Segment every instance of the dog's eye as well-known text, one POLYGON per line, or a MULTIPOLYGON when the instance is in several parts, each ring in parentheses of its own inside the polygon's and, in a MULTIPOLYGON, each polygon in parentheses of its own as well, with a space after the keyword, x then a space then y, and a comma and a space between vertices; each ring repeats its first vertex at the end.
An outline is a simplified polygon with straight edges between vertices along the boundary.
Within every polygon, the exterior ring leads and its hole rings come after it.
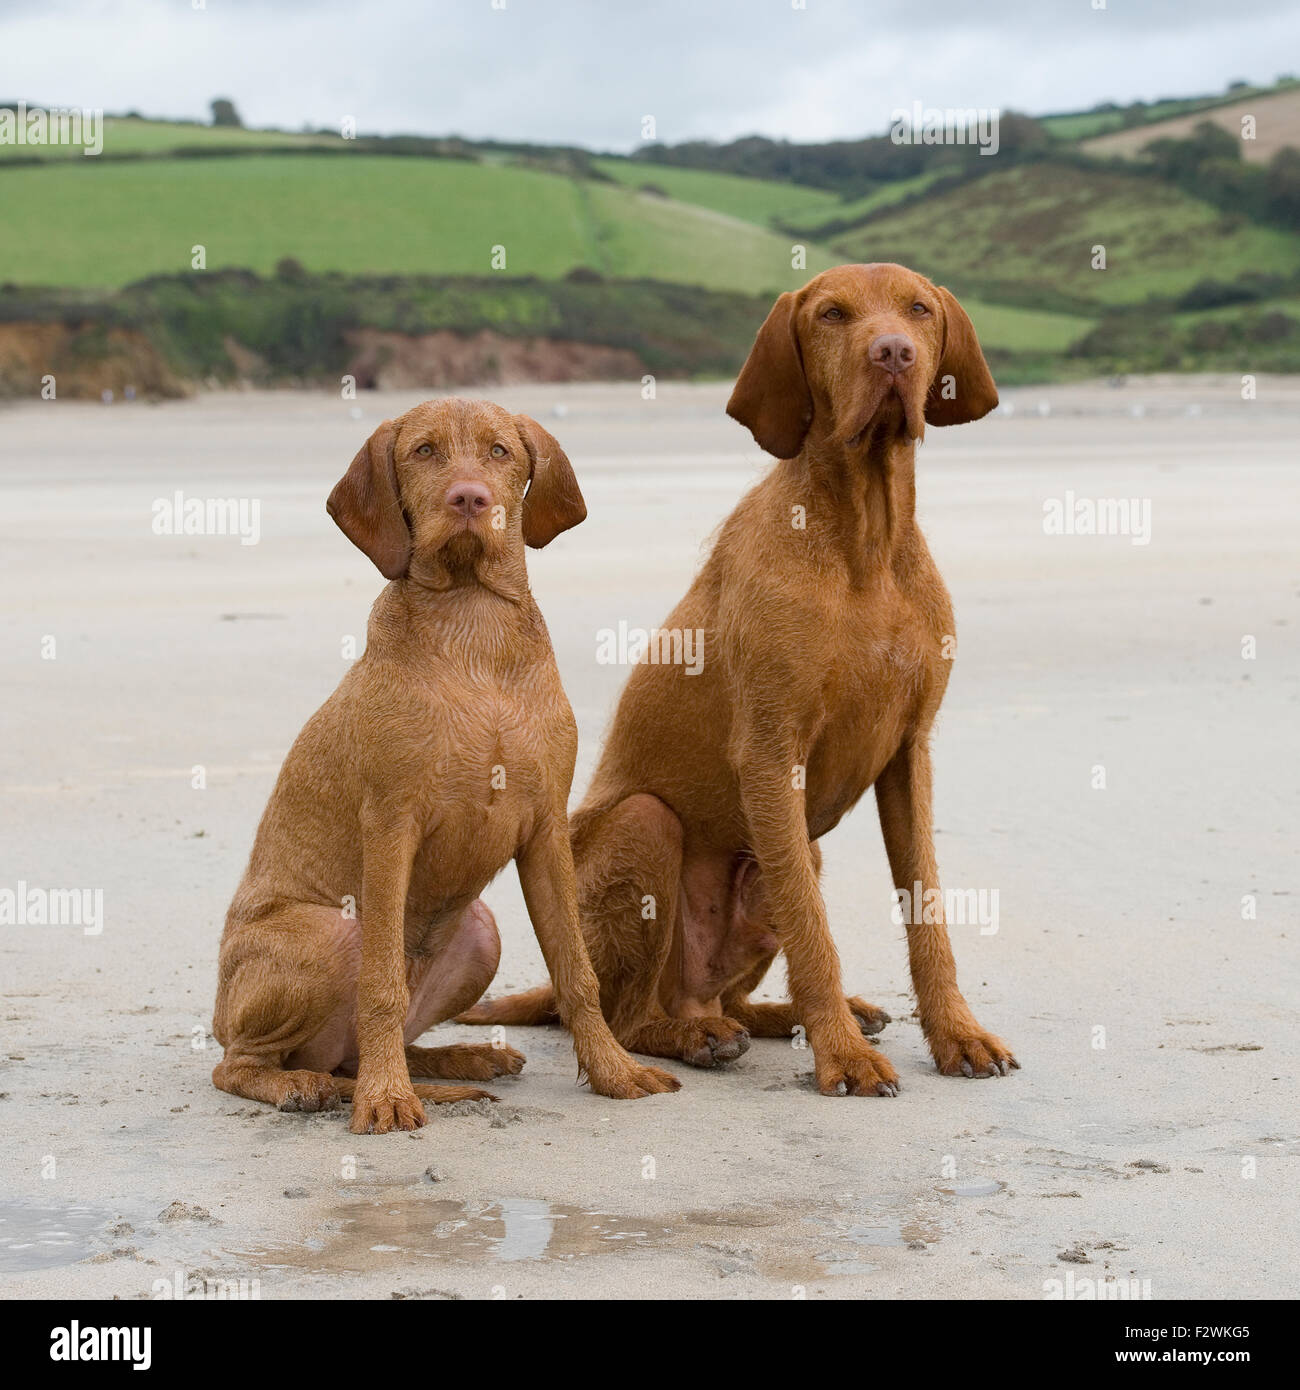
POLYGON ((503 458, 507 456, 507 451, 504 446, 498 444, 494 444, 491 449, 491 456, 495 458, 503 458))
POLYGON ((431 456, 433 452, 432 446, 426 443, 419 446, 415 452, 418 456, 426 458, 431 456))
POLYGON ((927 305, 920 301, 916 301, 911 306, 911 313, 917 317, 928 315, 930 311, 927 305))
POLYGON ((832 306, 823 312, 822 317, 825 320, 834 322, 843 320, 845 316, 842 310, 836 306, 832 306))

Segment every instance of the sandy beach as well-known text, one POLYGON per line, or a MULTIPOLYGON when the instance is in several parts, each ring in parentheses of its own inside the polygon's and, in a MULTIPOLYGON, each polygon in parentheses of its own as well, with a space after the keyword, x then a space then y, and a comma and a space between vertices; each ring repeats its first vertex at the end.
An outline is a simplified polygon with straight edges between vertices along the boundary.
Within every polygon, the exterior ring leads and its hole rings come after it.
MULTIPOLYGON (((559 1030, 508 1030, 528 1066, 494 1085, 500 1105, 436 1108, 414 1135, 351 1136, 346 1114, 286 1115, 214 1090, 211 1015, 220 927, 280 761, 302 724, 341 678, 382 579, 325 516, 324 497, 373 426, 419 396, 223 393, 165 405, 29 403, 0 410, 4 737, 0 760, 0 891, 90 889, 84 922, 1 924, 0 1289, 8 1297, 156 1298, 204 1290, 271 1298, 1080 1298, 1103 1282, 1151 1298, 1294 1297, 1300 1143, 1294 1047, 1300 993, 1296 767, 1300 766, 1300 577, 1296 536, 1300 378, 1262 378, 1251 402, 1232 378, 1176 378, 1007 390, 999 413, 975 425, 931 432, 918 457, 919 516, 956 606, 960 648, 935 739, 937 845, 945 884, 975 890, 984 913, 951 929, 963 988, 981 1022, 1012 1043, 1024 1069, 1006 1079, 958 1080, 936 1074, 911 1011, 903 928, 891 920, 889 876, 871 796, 826 839, 825 892, 847 986, 894 1015, 879 1043, 904 1078, 898 1099, 824 1099, 813 1090, 811 1052, 767 1039, 730 1068, 705 1074, 676 1063, 680 1094, 614 1103, 577 1086, 569 1038, 559 1030), (246 535, 159 535, 153 523, 176 495, 257 500, 246 535), (1044 517, 1129 500, 1127 535, 1053 534, 1044 517)), ((724 416, 727 385, 663 385, 652 402, 633 384, 497 388, 493 398, 538 417, 565 445, 585 491, 590 520, 528 561, 581 734, 575 797, 583 790, 627 668, 598 660, 600 630, 657 625, 689 583, 711 532, 766 464, 746 432, 724 416)), ((542 961, 511 868, 486 891, 504 938, 495 993, 540 982, 542 961)), ((473 1030, 444 1026, 425 1041, 474 1041, 473 1030)))

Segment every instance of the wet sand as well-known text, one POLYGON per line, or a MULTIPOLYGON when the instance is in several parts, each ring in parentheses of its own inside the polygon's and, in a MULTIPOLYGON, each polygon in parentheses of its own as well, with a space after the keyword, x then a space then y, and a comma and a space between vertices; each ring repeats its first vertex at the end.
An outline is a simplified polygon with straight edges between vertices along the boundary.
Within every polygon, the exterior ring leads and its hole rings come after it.
MULTIPOLYGON (((0 1289, 10 1296, 157 1297, 208 1281, 260 1297, 1040 1298, 1108 1279, 1157 1298, 1294 1296, 1297 1168, 1296 1013, 1298 697, 1297 450, 1300 380, 1263 380, 1253 403, 1228 379, 1186 379, 1004 392, 1011 409, 976 425, 931 433, 917 468, 921 521, 955 600, 961 646, 935 740, 938 853, 946 886, 980 891, 998 919, 953 927, 961 984, 980 1020, 1013 1044, 1024 1070, 1002 1080, 940 1078, 910 1012, 903 929, 891 922, 888 873, 870 796, 826 840, 825 890, 847 984, 895 1016, 880 1041, 905 1082, 897 1100, 818 1097, 808 1052, 771 1039, 716 1074, 684 1067, 680 1094, 618 1104, 577 1087, 569 1040, 557 1030, 508 1030, 529 1061, 521 1076, 494 1083, 501 1105, 439 1108, 416 1135, 352 1137, 345 1115, 284 1115, 213 1090, 210 1018, 220 926, 280 760, 302 723, 339 680, 382 580, 328 522, 323 499, 370 428, 417 398, 227 393, 169 405, 24 404, 0 412, 5 717, 0 887, 102 889, 103 927, 0 925, 5 1028, 0 1053, 0 1289), (260 500, 260 540, 153 534, 152 506, 175 493, 260 500), (1044 533, 1045 501, 1149 501, 1150 540, 1044 533)), ((591 519, 528 562, 580 727, 579 792, 627 670, 596 660, 599 629, 657 625, 689 582, 708 535, 765 465, 746 434, 724 417, 725 386, 668 386, 646 403, 635 385, 497 389, 495 398, 536 415, 565 443, 583 484, 591 519)), ((541 960, 511 869, 486 892, 504 934, 496 992, 539 982, 541 960)), ((424 1041, 469 1040, 472 1030, 443 1028, 424 1041)))

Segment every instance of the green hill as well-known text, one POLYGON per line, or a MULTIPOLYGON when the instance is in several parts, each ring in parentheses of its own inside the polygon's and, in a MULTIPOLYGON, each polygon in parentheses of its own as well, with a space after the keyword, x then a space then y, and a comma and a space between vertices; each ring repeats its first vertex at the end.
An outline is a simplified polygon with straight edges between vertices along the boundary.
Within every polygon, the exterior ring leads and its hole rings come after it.
POLYGON ((1179 294, 1206 277, 1229 282, 1244 272, 1293 273, 1300 264, 1300 237, 1220 211, 1163 182, 1136 174, 1087 169, 1067 164, 1033 163, 1009 169, 931 196, 896 211, 887 210, 832 240, 833 249, 852 260, 903 260, 930 275, 993 300, 1108 307, 1179 294), (1106 270, 1091 269, 1094 244, 1106 247, 1106 270))
POLYGON ((265 274, 286 256, 315 272, 481 275, 492 270, 493 247, 505 246, 506 273, 555 278, 583 265, 612 276, 653 278, 752 293, 790 288, 835 261, 822 247, 809 250, 807 271, 791 269, 791 239, 704 207, 664 200, 615 185, 571 179, 510 165, 357 154, 311 157, 275 154, 256 157, 65 163, 0 170, 0 193, 12 215, 0 222, 0 263, 8 280, 30 284, 114 287, 154 274, 188 270, 193 245, 205 246, 208 270, 243 266, 265 274))
MULTIPOLYGON (((1211 111, 1234 102, 1269 95, 1288 84, 1280 83, 1273 87, 1242 86, 1221 94, 1184 98, 1166 98, 1151 102, 1136 102, 1124 107, 1109 103, 1084 111, 1045 116, 1041 121, 1052 135, 1064 141, 1081 141, 1111 133, 1131 130, 1136 135, 1155 123, 1211 111)), ((1157 138, 1155 134, 1146 134, 1145 139, 1157 138)))
POLYGON ((792 223, 802 225, 833 215, 845 206, 839 196, 829 191, 783 182, 708 171, 655 165, 624 159, 602 158, 594 161, 595 167, 606 176, 632 188, 657 187, 674 200, 699 206, 760 225, 792 223))
POLYGON ((1243 96, 1238 100, 1191 108, 1191 112, 1177 108, 1169 110, 1163 119, 1153 120, 1133 128, 1104 133, 1084 142, 1083 149, 1093 155, 1140 158, 1146 146, 1155 139, 1186 139, 1203 120, 1227 131, 1239 141, 1242 159, 1263 163, 1281 148, 1300 146, 1300 83, 1265 93, 1243 96), (1254 139, 1241 140, 1242 120, 1249 115, 1256 123, 1254 139))
POLYGON ((786 219, 797 229, 810 237, 830 237, 880 211, 922 193, 944 175, 944 170, 936 169, 909 177, 885 183, 859 198, 837 202, 828 215, 786 219))
POLYGON ((196 371, 223 377, 240 372, 238 344, 250 350, 257 380, 312 379, 350 359, 359 333, 537 336, 629 351, 658 373, 734 371, 771 297, 842 261, 898 260, 959 292, 1004 382, 1141 367, 1232 366, 1242 353, 1277 370, 1300 369, 1300 155, 1300 86, 1279 86, 1034 118, 1005 113, 999 157, 982 158, 969 148, 898 146, 883 137, 797 146, 760 137, 642 149, 628 158, 574 148, 429 136, 341 137, 110 117, 101 159, 67 147, 1 146, 0 319, 11 343, 22 343, 21 321, 57 324, 68 352, 109 352, 122 324, 181 381, 196 371), (1116 158, 1210 117, 1232 126, 1244 102, 1258 109, 1271 163, 1247 163, 1201 139, 1131 163, 1116 158), (193 246, 205 247, 206 273, 190 276, 193 246), (1093 246, 1106 247, 1106 270, 1092 269, 1093 246))
MULTIPOLYGON (((214 126, 195 123, 162 121, 126 116, 107 116, 103 121, 103 154, 110 157, 155 155, 181 149, 199 151, 232 148, 254 151, 273 147, 322 148, 338 147, 344 144, 340 136, 214 126)), ((81 146, 0 144, 0 159, 85 159, 81 146)))

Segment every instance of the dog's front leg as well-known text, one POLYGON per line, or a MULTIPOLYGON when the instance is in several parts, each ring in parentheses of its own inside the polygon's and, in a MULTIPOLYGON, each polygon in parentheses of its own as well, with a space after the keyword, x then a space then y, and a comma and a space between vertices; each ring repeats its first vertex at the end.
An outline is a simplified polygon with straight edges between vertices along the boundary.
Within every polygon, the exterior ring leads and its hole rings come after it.
POLYGON ((363 868, 360 909, 361 951, 357 1005, 357 1033, 359 1060, 350 1128, 353 1133, 386 1133, 394 1129, 411 1130, 424 1126, 426 1114, 411 1082, 405 1056, 403 1031, 410 1000, 406 979, 404 931, 407 899, 418 834, 409 816, 367 802, 362 813, 363 868))
POLYGON ((1003 1075, 1020 1066, 1005 1043, 980 1027, 958 987, 954 961, 944 913, 933 840, 931 763, 927 738, 922 736, 905 742, 876 781, 876 797, 883 834, 895 887, 906 891, 909 963, 922 1027, 939 1070, 946 1075, 984 1076, 1003 1075))
POLYGON ((887 1059, 866 1042, 844 996, 838 955, 831 935, 809 838, 801 780, 797 775, 800 762, 792 745, 782 758, 766 739, 757 738, 736 750, 741 799, 753 850, 763 877, 771 924, 786 956, 788 980, 795 1018, 804 1026, 813 1051, 817 1087, 824 1095, 896 1095, 899 1077, 887 1059))
POLYGON ((667 1071, 638 1064, 613 1037, 601 1009, 598 980, 587 953, 580 927, 575 873, 566 818, 562 809, 543 818, 516 858, 523 895, 555 989, 557 1006, 562 1020, 572 1034, 578 1062, 596 1092, 612 1098, 639 1098, 651 1094, 678 1090, 680 1082, 667 1071))

